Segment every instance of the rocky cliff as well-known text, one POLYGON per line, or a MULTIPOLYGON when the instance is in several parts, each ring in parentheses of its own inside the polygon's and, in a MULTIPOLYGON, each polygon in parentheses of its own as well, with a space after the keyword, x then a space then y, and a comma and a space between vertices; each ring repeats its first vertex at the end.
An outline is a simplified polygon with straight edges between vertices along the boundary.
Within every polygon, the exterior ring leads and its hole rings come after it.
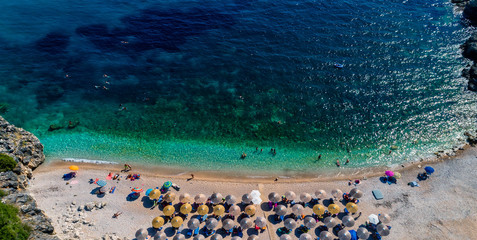
POLYGON ((51 220, 46 216, 42 210, 38 208, 36 202, 29 193, 27 188, 32 175, 32 171, 45 161, 45 157, 43 151, 43 146, 38 139, 32 134, 22 129, 9 124, 6 120, 0 117, 0 152, 9 155, 18 163, 13 171, 0 172, 0 188, 9 194, 2 198, 2 202, 15 205, 19 208, 19 216, 23 222, 31 226, 32 230, 30 239, 59 239, 55 235, 51 220))
MULTIPOLYGON (((472 60, 473 62, 471 65, 463 70, 463 76, 469 80, 468 85, 468 89, 472 91, 477 91, 477 31, 461 46, 462 51, 462 55, 466 58, 472 60)), ((463 8, 463 16, 469 24, 473 26, 477 26, 477 0, 450 0, 457 6, 463 8)))

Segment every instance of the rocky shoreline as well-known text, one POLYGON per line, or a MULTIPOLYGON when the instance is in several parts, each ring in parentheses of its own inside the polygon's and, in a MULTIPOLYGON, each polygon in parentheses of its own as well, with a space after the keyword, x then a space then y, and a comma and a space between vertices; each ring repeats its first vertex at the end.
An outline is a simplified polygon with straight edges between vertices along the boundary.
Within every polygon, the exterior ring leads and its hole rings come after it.
POLYGON ((0 172, 0 187, 7 195, 1 199, 3 203, 12 204, 19 208, 19 216, 22 222, 30 226, 32 231, 29 239, 56 240, 60 240, 55 234, 54 228, 51 223, 51 219, 47 217, 43 211, 37 207, 37 203, 28 191, 29 181, 33 176, 31 172, 45 161, 45 157, 43 153, 43 146, 37 137, 21 128, 17 128, 9 123, 0 116, 0 152, 9 155, 18 163, 13 171, 0 172))
MULTIPOLYGON (((463 44, 461 46, 462 52, 462 56, 472 61, 472 64, 465 68, 462 73, 463 76, 468 79, 468 90, 473 91, 477 91, 477 32, 474 32, 470 38, 463 44)), ((467 21, 470 26, 477 26, 477 0, 451 0, 456 6, 463 9, 463 18, 467 21)))

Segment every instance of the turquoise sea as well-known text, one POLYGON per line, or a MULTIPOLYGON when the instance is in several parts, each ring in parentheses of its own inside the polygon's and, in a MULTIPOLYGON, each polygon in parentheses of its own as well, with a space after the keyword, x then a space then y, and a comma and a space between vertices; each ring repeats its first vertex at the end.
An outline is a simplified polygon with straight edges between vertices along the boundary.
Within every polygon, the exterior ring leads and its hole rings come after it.
POLYGON ((311 172, 334 168, 337 158, 343 163, 350 158, 350 168, 391 165, 431 156, 436 151, 450 148, 463 141, 463 132, 475 128, 477 95, 466 90, 466 80, 459 75, 467 63, 461 56, 459 47, 472 32, 461 19, 461 15, 448 0, 298 1, 274 0, 245 1, 235 0, 210 1, 184 0, 150 1, 99 0, 79 1, 38 0, 0 1, 0 104, 1 114, 10 122, 36 134, 42 142, 48 159, 79 158, 148 164, 195 170, 230 171, 253 173, 311 172), (342 69, 333 67, 336 62, 344 65, 342 69), (59 130, 48 131, 51 125, 59 130))

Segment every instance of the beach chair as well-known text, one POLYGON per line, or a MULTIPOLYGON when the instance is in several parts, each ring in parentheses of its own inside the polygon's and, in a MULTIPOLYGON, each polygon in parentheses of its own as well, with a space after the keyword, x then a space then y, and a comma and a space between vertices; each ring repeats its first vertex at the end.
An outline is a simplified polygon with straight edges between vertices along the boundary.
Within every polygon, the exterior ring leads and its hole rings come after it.
POLYGON ((373 195, 374 196, 376 200, 380 200, 383 199, 383 195, 381 191, 377 189, 372 191, 373 195))
POLYGON ((201 222, 203 222, 207 220, 208 215, 206 214, 202 216, 199 220, 201 222))

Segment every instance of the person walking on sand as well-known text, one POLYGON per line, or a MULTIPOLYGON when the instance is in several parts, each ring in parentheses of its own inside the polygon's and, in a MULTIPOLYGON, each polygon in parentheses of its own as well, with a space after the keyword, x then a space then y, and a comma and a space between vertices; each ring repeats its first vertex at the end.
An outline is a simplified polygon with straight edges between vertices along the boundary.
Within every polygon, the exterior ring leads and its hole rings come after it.
POLYGON ((340 167, 340 163, 339 160, 336 160, 336 163, 337 167, 340 167))
POLYGON ((348 158, 345 163, 346 166, 350 161, 348 158))

